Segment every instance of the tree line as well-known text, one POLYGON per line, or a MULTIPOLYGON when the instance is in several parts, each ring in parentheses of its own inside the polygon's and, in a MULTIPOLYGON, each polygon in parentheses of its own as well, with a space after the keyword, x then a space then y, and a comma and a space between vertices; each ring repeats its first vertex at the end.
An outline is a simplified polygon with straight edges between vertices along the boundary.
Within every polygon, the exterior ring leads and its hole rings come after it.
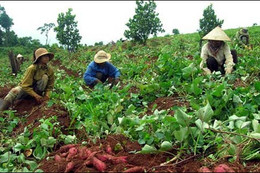
MULTIPOLYGON (((157 36, 158 32, 164 33, 163 25, 158 17, 160 13, 156 13, 156 4, 153 0, 145 1, 141 0, 137 0, 136 3, 135 15, 130 19, 126 25, 128 29, 124 31, 124 36, 128 39, 134 42, 138 42, 142 44, 146 44, 146 42, 150 35, 157 36)), ((48 45, 48 38, 49 32, 52 28, 56 33, 56 37, 60 44, 66 49, 71 52, 76 51, 80 45, 80 41, 82 37, 79 33, 77 26, 78 22, 75 20, 76 16, 72 14, 73 9, 69 8, 67 12, 58 14, 57 22, 57 26, 53 23, 44 23, 44 25, 37 28, 41 33, 45 35, 46 39, 45 45, 48 45)), ((14 26, 13 19, 9 17, 5 10, 5 8, 0 5, 0 47, 24 46, 28 46, 32 45, 40 47, 41 45, 40 41, 31 37, 23 37, 19 38, 15 33, 16 32, 10 30, 13 24, 14 26)), ((201 38, 214 28, 217 26, 221 27, 225 20, 218 20, 211 3, 203 12, 203 17, 200 21, 200 28, 198 32, 201 38)), ((181 32, 175 27, 172 31, 173 34, 178 34, 181 32)))

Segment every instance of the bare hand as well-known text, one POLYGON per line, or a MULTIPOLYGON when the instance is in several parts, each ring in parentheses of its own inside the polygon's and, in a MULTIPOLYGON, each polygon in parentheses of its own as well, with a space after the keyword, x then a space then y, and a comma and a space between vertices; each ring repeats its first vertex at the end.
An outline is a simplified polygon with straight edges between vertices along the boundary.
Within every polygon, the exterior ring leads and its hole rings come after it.
POLYGON ((98 79, 97 78, 95 82, 98 83, 103 83, 98 79))
POLYGON ((43 102, 49 100, 49 96, 44 96, 43 98, 43 102))
POLYGON ((34 97, 37 103, 40 104, 43 102, 43 97, 38 95, 34 97))

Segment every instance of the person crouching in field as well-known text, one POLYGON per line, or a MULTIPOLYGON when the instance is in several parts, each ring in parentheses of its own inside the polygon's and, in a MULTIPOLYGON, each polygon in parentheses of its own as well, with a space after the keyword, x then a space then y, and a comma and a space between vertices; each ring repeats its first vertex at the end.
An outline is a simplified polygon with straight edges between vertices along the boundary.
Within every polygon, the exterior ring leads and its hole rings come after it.
POLYGON ((225 74, 230 74, 232 71, 234 66, 237 62, 237 54, 236 50, 230 50, 229 46, 228 45, 225 41, 230 41, 230 39, 221 28, 217 26, 216 28, 215 28, 202 38, 204 40, 208 40, 208 44, 207 42, 202 48, 201 53, 202 62, 201 60, 200 67, 203 71, 204 70, 205 74, 210 74, 214 71, 220 71, 222 75, 225 74))
POLYGON ((120 73, 118 69, 113 65, 109 62, 111 55, 102 50, 100 50, 94 57, 94 61, 91 62, 88 66, 85 72, 83 77, 86 84, 88 86, 92 89, 93 89, 96 84, 99 83, 104 83, 106 80, 113 85, 118 83, 119 81, 120 73))
POLYGON ((28 95, 33 97, 36 101, 39 104, 49 99, 50 97, 50 92, 53 90, 55 77, 54 78, 54 73, 53 69, 49 66, 48 67, 48 62, 53 59, 54 55, 54 54, 49 52, 44 48, 38 48, 38 49, 34 51, 33 60, 33 64, 28 67, 20 84, 16 87, 11 89, 5 98, 2 105, 0 105, 0 111, 2 111, 8 109, 11 104, 16 100, 18 99, 22 99, 28 96, 28 95))

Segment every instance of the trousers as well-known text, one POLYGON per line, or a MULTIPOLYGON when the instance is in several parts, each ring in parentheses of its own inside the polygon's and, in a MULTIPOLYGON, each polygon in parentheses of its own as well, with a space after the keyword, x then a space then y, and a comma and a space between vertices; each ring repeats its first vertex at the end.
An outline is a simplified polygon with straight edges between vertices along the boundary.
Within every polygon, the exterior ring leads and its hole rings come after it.
MULTIPOLYGON (((9 91, 9 92, 4 99, 5 100, 11 103, 13 103, 15 100, 22 99, 28 96, 28 94, 23 90, 21 86, 17 86, 13 88, 9 91)), ((33 85, 33 89, 37 94, 42 95, 46 88, 48 81, 48 76, 45 74, 44 74, 41 79, 34 83, 36 84, 33 85)))
MULTIPOLYGON (((223 74, 225 74, 224 63, 225 65, 225 58, 223 64, 220 66, 217 61, 214 57, 209 56, 206 63, 209 70, 210 68, 211 72, 215 71, 219 71, 223 74)), ((236 50, 232 49, 234 50, 231 50, 231 52, 233 60, 233 61, 236 65, 238 61, 237 57, 237 54, 236 50)), ((235 71, 235 66, 234 69, 235 71)))

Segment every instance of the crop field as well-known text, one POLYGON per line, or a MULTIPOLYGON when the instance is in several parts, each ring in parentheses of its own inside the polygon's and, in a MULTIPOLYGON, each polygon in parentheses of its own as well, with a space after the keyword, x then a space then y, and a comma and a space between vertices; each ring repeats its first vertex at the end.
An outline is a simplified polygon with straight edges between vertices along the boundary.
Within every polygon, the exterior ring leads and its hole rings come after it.
MULTIPOLYGON (((241 48, 229 41, 230 49, 236 49, 238 53, 238 63, 235 71, 226 76, 216 73, 205 76, 199 66, 200 61, 199 33, 171 35, 163 37, 155 37, 148 40, 146 45, 136 44, 129 41, 99 46, 80 47, 77 52, 71 53, 58 47, 52 46, 47 49, 56 55, 50 64, 54 69, 56 78, 54 90, 49 101, 39 105, 32 99, 20 100, 16 101, 9 110, 4 111, 0 117, 1 138, 0 143, 0 172, 119 172, 202 172, 204 166, 215 172, 223 164, 233 171, 238 172, 260 172, 260 74, 260 26, 248 27, 250 35, 250 47, 241 48), (92 90, 85 85, 83 75, 87 66, 100 49, 112 54, 111 61, 121 72, 120 82, 111 88, 108 84, 103 85, 99 84, 92 90)), ((1 49, 0 58, 0 98, 4 98, 11 88, 18 85, 26 68, 32 63, 32 51, 26 51, 21 48, 14 48, 14 51, 19 50, 24 51, 26 61, 22 64, 20 73, 16 76, 12 76, 7 49, 1 49)), ((233 38, 238 28, 225 30, 229 37, 233 38)))

